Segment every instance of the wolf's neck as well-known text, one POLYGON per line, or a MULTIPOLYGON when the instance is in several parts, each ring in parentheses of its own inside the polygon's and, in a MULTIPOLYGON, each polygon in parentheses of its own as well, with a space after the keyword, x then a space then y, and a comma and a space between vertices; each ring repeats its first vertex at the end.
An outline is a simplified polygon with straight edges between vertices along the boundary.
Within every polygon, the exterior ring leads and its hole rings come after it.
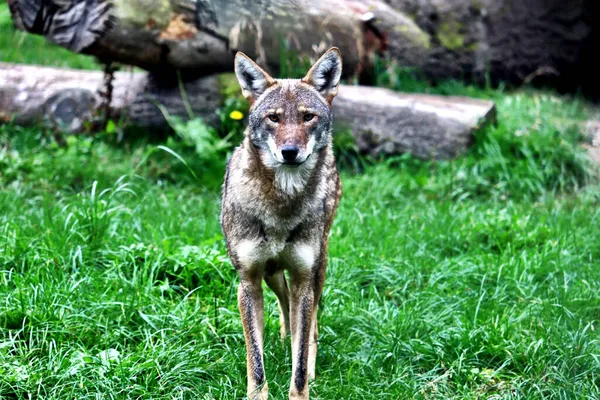
POLYGON ((290 167, 282 166, 275 168, 274 184, 278 190, 290 196, 296 195, 302 192, 305 188, 313 172, 315 165, 315 157, 311 157, 304 162, 305 163, 297 167, 290 167))
POLYGON ((320 152, 311 154, 307 160, 301 165, 296 167, 279 165, 277 166, 265 165, 259 150, 252 145, 248 140, 245 145, 249 152, 251 162, 254 166, 255 170, 262 181, 268 185, 272 184, 277 192, 286 196, 297 196, 304 192, 311 184, 311 180, 314 175, 318 173, 317 169, 323 164, 319 161, 327 149, 324 149, 320 152))

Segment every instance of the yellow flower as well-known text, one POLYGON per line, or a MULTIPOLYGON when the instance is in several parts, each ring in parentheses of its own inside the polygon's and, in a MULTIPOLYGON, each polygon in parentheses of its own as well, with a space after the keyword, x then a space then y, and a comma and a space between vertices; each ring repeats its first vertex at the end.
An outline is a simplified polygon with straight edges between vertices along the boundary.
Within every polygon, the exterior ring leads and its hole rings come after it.
POLYGON ((233 110, 229 115, 230 118, 235 120, 239 120, 243 119, 244 116, 243 113, 237 110, 233 110))

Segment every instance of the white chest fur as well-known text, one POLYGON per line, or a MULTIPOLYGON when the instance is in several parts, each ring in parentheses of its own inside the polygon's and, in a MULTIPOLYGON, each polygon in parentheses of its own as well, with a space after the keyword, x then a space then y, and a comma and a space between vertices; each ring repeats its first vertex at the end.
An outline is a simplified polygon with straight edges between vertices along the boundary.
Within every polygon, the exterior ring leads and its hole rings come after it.
POLYGON ((318 252, 318 246, 314 244, 302 242, 292 243, 287 243, 283 240, 269 239, 271 240, 243 240, 233 249, 237 256, 238 260, 242 267, 251 269, 264 267, 267 261, 271 260, 280 263, 283 268, 293 270, 299 272, 310 272, 315 265, 318 252))

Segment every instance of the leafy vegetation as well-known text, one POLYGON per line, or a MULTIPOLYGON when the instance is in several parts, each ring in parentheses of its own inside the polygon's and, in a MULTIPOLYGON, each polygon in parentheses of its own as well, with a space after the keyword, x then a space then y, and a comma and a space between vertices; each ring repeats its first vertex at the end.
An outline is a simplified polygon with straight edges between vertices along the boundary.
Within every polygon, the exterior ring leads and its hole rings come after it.
MULTIPOLYGON (((343 169, 344 196, 332 232, 328 276, 320 314, 322 327, 317 379, 312 387, 315 398, 540 398, 598 398, 598 339, 596 331, 599 304, 600 205, 594 173, 578 148, 575 128, 554 123, 554 119, 575 120, 584 113, 578 102, 543 94, 503 94, 499 103, 499 125, 483 130, 470 154, 454 161, 426 162, 404 157, 377 163, 362 161, 363 172, 343 169)), ((227 258, 218 224, 219 190, 224 166, 197 159, 194 147, 173 139, 162 144, 142 140, 114 144, 115 136, 69 137, 62 146, 40 130, 4 125, 0 134, 0 299, 0 393, 9 398, 152 397, 226 399, 243 397, 245 381, 244 343, 235 300, 237 277, 227 258)), ((267 375, 274 398, 284 398, 291 372, 289 341, 279 342, 275 298, 267 290, 265 347, 267 375)))
MULTIPOLYGON (((330 238, 330 259, 320 313, 320 341, 316 379, 310 387, 314 399, 596 399, 600 396, 598 323, 600 304, 600 199, 597 172, 580 148, 579 121, 586 117, 586 105, 579 99, 526 90, 514 93, 447 83, 432 87, 395 71, 379 71, 380 84, 394 87, 387 74, 402 78, 402 87, 495 99, 498 107, 498 125, 481 129, 469 154, 452 161, 422 161, 406 156, 385 160, 369 160, 355 156, 347 136, 335 134, 345 190, 330 238)), ((221 140, 236 144, 244 124, 231 116, 233 111, 246 112, 233 96, 221 111, 222 130, 211 130, 198 121, 172 121, 178 135, 166 138, 118 137, 119 126, 91 135, 70 136, 7 124, 0 126, 0 397, 10 399, 120 398, 227 399, 245 397, 245 355, 243 334, 236 306, 237 277, 227 257, 218 221, 220 190, 228 147, 221 140), (219 147, 214 154, 196 150, 201 144, 219 147)), ((285 398, 291 373, 290 340, 280 341, 275 296, 266 290, 265 363, 272 398, 285 398)))

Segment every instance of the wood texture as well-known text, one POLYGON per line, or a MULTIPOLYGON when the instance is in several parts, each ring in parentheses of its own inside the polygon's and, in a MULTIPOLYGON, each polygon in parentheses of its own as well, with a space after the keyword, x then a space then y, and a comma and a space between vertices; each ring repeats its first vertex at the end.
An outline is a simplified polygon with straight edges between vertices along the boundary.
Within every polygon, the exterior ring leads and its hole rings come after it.
POLYGON ((344 56, 344 77, 357 77, 360 82, 372 82, 372 62, 375 54, 384 54, 395 64, 417 68, 428 80, 463 79, 480 83, 504 81, 517 84, 528 83, 551 84, 565 90, 581 87, 584 91, 600 93, 600 80, 596 78, 600 64, 595 54, 600 44, 600 31, 596 23, 600 16, 600 2, 591 0, 384 0, 110 0, 8 0, 15 24, 72 50, 158 72, 177 68, 195 77, 231 70, 233 53, 238 50, 244 51, 275 74, 286 70, 289 58, 281 57, 285 48, 315 60, 319 54, 332 45, 339 46, 344 56))
POLYGON ((409 152, 418 157, 443 159, 452 158, 466 151, 472 143, 473 131, 479 128, 482 124, 495 122, 496 110, 493 102, 461 97, 453 97, 399 93, 380 88, 343 86, 334 102, 334 107, 337 124, 350 128, 359 148, 362 152, 374 155, 391 155, 409 152))
MULTIPOLYGON (((0 120, 14 119, 19 124, 36 124, 40 123, 74 132, 82 129, 85 123, 99 117, 103 106, 104 76, 102 72, 52 68, 0 63, 0 120)), ((174 115, 188 115, 177 80, 156 79, 153 75, 144 73, 116 72, 114 75, 112 100, 110 104, 111 115, 116 118, 123 118, 133 125, 152 128, 165 129, 167 125, 163 115, 157 104, 162 104, 168 112, 174 115)), ((184 88, 191 108, 196 116, 204 119, 211 124, 217 124, 217 117, 214 111, 219 107, 221 100, 216 75, 184 83, 184 88)))
POLYGON ((74 51, 96 56, 102 60, 109 60, 140 67, 152 71, 162 72, 168 69, 178 69, 190 76, 200 77, 216 72, 231 71, 233 54, 239 49, 276 74, 290 67, 280 55, 290 52, 305 58, 309 65, 331 46, 339 47, 343 55, 343 70, 346 77, 360 77, 363 71, 371 72, 373 57, 385 49, 388 36, 377 29, 389 30, 396 39, 397 52, 416 62, 428 45, 428 37, 410 19, 380 1, 367 5, 357 1, 341 0, 272 0, 259 2, 251 0, 114 0, 8 0, 15 25, 33 33, 44 35, 48 40, 74 51), (377 6, 377 19, 373 18, 373 6, 377 6))
MULTIPOLYGON (((390 155, 408 152, 423 158, 452 158, 464 152, 472 142, 473 132, 482 123, 495 121, 495 108, 492 102, 463 98, 399 93, 379 88, 342 85, 333 104, 336 128, 350 129, 361 151, 367 154, 390 155)), ((85 123, 97 117, 102 107, 103 99, 100 94, 104 89, 104 77, 102 72, 58 69, 0 63, 0 120, 13 118, 20 124, 46 123, 51 126, 74 131, 80 130, 85 123)), ((123 117, 131 124, 149 128, 166 129, 168 124, 156 104, 162 104, 170 114, 187 118, 186 105, 176 80, 155 79, 151 74, 139 73, 117 72, 113 82, 113 97, 109 107, 114 118, 123 117)), ((183 83, 183 89, 194 114, 213 126, 218 123, 215 111, 222 102, 218 79, 214 75, 183 83)))
MULTIPOLYGON (((430 50, 419 67, 424 76, 436 80, 452 78, 494 84, 501 82, 519 84, 527 83, 552 85, 562 90, 573 90, 577 88, 600 95, 600 80, 596 78, 600 64, 595 54, 600 45, 600 32, 597 22, 600 17, 600 2, 593 0, 420 0, 388 0, 394 10, 411 16, 416 24, 430 36, 430 50)), ((392 59, 404 61, 390 50, 392 59)))

